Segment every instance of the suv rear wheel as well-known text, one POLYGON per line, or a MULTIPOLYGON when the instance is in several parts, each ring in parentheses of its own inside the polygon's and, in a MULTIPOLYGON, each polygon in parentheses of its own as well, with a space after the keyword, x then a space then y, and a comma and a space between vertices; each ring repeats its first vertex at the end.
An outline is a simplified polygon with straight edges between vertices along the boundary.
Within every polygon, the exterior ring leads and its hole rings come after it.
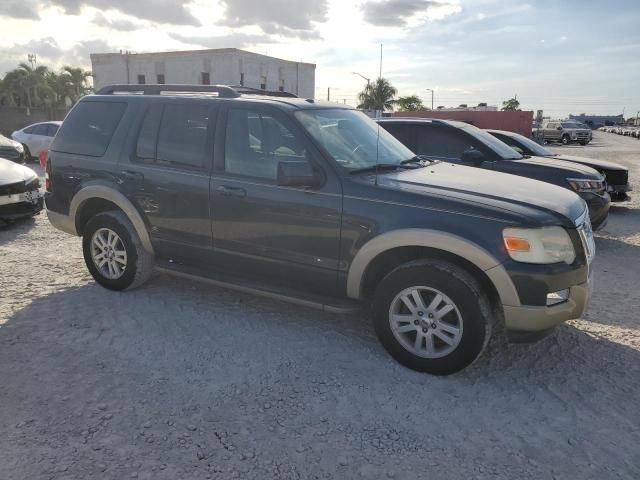
POLYGON ((437 260, 417 260, 397 267, 382 280, 376 290, 373 305, 374 327, 379 339, 385 348, 397 361, 411 369, 438 375, 447 375, 460 371, 475 361, 485 348, 491 335, 492 317, 489 299, 476 280, 463 269, 453 264, 437 260))
POLYGON ((113 290, 133 289, 148 280, 153 271, 153 257, 144 248, 131 222, 122 211, 108 211, 96 215, 89 220, 83 232, 83 252, 86 265, 96 282, 106 288, 113 290))

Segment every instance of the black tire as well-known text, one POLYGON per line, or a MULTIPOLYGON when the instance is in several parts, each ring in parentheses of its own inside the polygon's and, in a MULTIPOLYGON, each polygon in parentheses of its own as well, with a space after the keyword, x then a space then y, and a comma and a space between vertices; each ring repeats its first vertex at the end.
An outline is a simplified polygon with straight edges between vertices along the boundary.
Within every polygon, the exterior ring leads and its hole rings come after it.
POLYGON ((154 257, 145 250, 133 225, 126 215, 121 211, 108 211, 97 214, 89 220, 83 232, 83 255, 88 269, 97 283, 108 289, 117 291, 136 288, 148 280, 152 275, 154 268, 154 257), (118 278, 112 279, 104 275, 93 260, 91 244, 95 231, 107 227, 119 236, 126 252, 126 263, 123 274, 118 278))
POLYGON ((570 136, 568 135, 563 135, 561 139, 561 143, 564 145, 569 145, 570 143, 570 136))
MULTIPOLYGON (((416 260, 400 266, 388 274, 378 285, 372 304, 372 310, 376 334, 386 350, 401 364, 411 369, 436 375, 447 375, 460 371, 473 363, 481 354, 489 342, 495 317, 492 313, 491 303, 487 295, 475 279, 463 269, 448 262, 437 260, 416 260), (456 348, 440 358, 425 358, 410 351, 397 339, 392 330, 390 318, 394 300, 404 290, 413 286, 421 286, 434 289, 446 295, 455 305, 460 315, 459 321, 462 327, 462 334, 456 348)), ((412 333, 406 333, 410 343, 412 333)), ((416 329, 416 335, 420 334, 416 329)))

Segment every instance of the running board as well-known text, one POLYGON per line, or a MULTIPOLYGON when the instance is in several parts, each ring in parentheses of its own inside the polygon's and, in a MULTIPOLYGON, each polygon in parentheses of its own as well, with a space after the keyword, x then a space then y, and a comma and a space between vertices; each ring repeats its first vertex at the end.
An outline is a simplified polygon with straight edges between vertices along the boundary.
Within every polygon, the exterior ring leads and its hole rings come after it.
MULTIPOLYGON (((155 270, 160 272, 179 277, 196 281, 207 283, 212 285, 273 299, 337 314, 349 314, 357 312, 361 309, 361 304, 357 302, 347 299, 343 300, 327 297, 315 295, 306 295, 290 294, 279 291, 275 291, 272 287, 242 284, 237 279, 223 278, 214 278, 197 273, 189 273, 175 268, 170 264, 165 264, 162 266, 156 266, 155 270)), ((182 264, 181 269, 186 268, 182 264)))

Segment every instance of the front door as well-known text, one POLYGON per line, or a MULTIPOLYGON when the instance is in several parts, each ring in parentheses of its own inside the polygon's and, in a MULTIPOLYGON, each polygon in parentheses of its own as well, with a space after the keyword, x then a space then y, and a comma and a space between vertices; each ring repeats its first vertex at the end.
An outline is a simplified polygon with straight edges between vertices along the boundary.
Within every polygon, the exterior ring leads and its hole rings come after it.
POLYGON ((214 252, 217 266, 230 274, 296 289, 324 294, 336 294, 342 202, 341 182, 294 120, 279 110, 266 106, 250 104, 229 106, 218 123, 216 139, 214 174, 211 179, 211 214, 214 252), (316 188, 292 187, 277 185, 278 162, 308 162, 322 178, 321 186, 316 188))

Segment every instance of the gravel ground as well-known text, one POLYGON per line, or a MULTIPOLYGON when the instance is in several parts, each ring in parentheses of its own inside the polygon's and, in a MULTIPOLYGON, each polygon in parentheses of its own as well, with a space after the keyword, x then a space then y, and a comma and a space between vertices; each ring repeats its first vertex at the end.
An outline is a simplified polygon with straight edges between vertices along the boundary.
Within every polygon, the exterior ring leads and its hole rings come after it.
MULTIPOLYGON (((596 290, 586 318, 562 326, 553 335, 538 344, 495 348, 471 369, 444 379, 412 372, 396 364, 376 341, 371 324, 363 315, 333 315, 162 275, 136 291, 116 294, 95 285, 83 265, 80 240, 53 229, 44 216, 0 230, 0 479, 230 479, 328 479, 367 478, 639 479, 640 473, 640 212, 640 191, 631 203, 613 207, 608 227, 597 234, 596 290)), ((616 161, 630 166, 632 179, 640 179, 640 141, 597 132, 592 146, 553 147, 558 151, 616 161)))

